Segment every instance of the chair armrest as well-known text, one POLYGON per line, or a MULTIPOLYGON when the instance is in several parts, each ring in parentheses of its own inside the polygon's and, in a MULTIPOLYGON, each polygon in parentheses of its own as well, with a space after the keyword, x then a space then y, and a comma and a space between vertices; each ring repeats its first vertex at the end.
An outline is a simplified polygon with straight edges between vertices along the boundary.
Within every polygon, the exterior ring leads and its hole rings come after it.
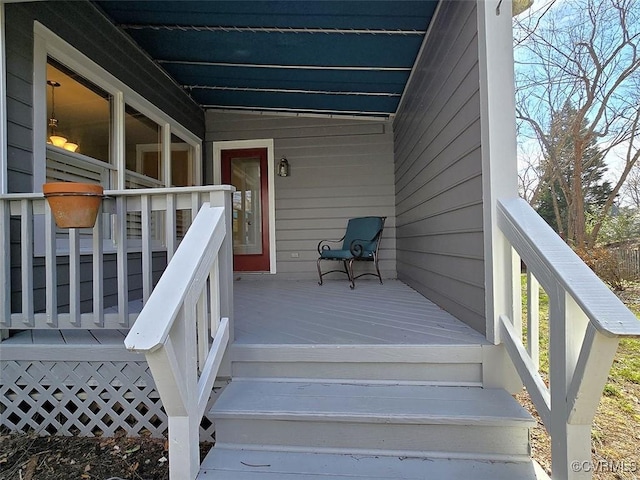
POLYGON ((363 239, 355 239, 351 242, 350 246, 350 250, 353 256, 358 258, 362 256, 364 252, 364 243, 368 243, 372 242, 375 238, 374 236, 374 239, 369 240, 363 239))
POLYGON ((383 230, 379 230, 371 239, 355 239, 351 242, 350 246, 350 250, 353 256, 357 258, 362 256, 364 252, 364 243, 370 243, 378 239, 383 230))
POLYGON ((344 235, 341 239, 335 240, 326 239, 320 241, 317 247, 318 254, 321 255, 322 251, 331 250, 331 247, 325 243, 339 243, 343 241, 344 239, 344 235))

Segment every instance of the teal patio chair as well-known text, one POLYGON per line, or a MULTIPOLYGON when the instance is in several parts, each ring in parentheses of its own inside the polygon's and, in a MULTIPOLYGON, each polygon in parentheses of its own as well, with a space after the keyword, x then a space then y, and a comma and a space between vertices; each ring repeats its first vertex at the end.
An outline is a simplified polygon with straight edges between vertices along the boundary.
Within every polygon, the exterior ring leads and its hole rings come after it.
POLYGON ((381 284, 383 283, 378 265, 378 251, 386 217, 371 217, 350 218, 344 237, 338 240, 321 240, 318 245, 318 252, 320 256, 317 261, 317 266, 319 277, 319 285, 323 285, 323 276, 335 272, 346 273, 349 279, 351 289, 355 289, 355 279, 365 275, 373 275, 378 277, 381 284), (369 272, 354 276, 352 264, 356 261, 373 261, 376 273, 369 272), (339 261, 343 263, 344 270, 333 270, 322 273, 321 263, 325 260, 339 261), (327 243, 339 243, 343 242, 340 249, 332 249, 327 243))

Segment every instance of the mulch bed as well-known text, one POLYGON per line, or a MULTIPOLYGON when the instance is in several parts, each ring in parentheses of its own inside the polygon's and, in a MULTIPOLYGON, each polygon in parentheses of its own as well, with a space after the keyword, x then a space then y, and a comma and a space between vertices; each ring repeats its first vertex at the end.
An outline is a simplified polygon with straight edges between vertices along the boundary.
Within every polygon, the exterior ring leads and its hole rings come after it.
MULTIPOLYGON (((40 437, 34 434, 24 434, 12 433, 0 435, 0 480, 119 480, 163 480, 169 478, 167 441, 163 439, 155 439, 147 437, 129 438, 123 436, 111 438, 92 438, 52 436, 40 437)), ((211 444, 203 443, 201 447, 201 458, 210 450, 211 444)))

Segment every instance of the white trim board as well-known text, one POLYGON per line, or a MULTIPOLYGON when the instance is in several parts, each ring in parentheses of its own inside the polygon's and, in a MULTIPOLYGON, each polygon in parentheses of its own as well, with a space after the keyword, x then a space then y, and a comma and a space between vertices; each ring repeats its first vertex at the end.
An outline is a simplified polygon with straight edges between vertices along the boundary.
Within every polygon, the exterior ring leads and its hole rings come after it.
POLYGON ((520 264, 513 259, 512 251, 497 224, 497 198, 517 198, 517 162, 515 120, 515 99, 512 19, 508 10, 496 16, 497 0, 477 3, 478 38, 479 48, 479 71, 483 197, 483 228, 484 232, 486 337, 490 342, 499 343, 499 315, 506 313, 514 319, 514 309, 519 308, 519 272, 520 264))
POLYGON ((213 185, 219 185, 222 183, 221 174, 221 155, 223 150, 247 149, 258 148, 267 148, 267 154, 268 185, 269 201, 269 238, 270 260, 270 274, 276 274, 276 246, 275 223, 275 170, 274 139, 257 139, 253 140, 227 141, 212 142, 213 164, 213 185))

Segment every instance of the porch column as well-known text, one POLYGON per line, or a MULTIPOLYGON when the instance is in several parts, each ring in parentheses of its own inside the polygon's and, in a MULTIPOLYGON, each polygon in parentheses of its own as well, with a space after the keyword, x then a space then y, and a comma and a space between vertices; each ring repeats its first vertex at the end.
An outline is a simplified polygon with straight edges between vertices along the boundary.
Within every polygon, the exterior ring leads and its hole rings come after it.
POLYGON ((517 196, 517 165, 515 115, 515 98, 511 0, 479 0, 477 4, 478 20, 480 100, 481 110, 481 143, 483 184, 485 273, 487 337, 493 343, 499 344, 498 317, 504 313, 514 320, 520 311, 519 268, 508 244, 498 229, 496 211, 497 199, 517 196))

